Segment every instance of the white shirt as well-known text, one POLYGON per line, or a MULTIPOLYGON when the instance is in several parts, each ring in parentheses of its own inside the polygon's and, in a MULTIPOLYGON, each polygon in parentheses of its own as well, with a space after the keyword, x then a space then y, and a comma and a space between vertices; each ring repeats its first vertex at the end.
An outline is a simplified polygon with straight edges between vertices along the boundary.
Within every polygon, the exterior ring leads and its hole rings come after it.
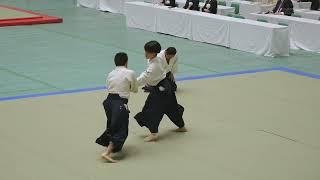
POLYGON ((140 86, 146 85, 155 86, 166 77, 166 73, 162 63, 162 60, 158 57, 156 57, 148 61, 148 65, 146 71, 144 71, 137 79, 139 87, 140 86))
POLYGON ((138 86, 136 78, 134 71, 130 70, 123 66, 117 66, 113 71, 109 73, 107 80, 107 88, 109 93, 118 94, 119 94, 120 97, 129 99, 130 95, 130 92, 134 92, 134 93, 138 92, 138 86))
POLYGON ((165 50, 162 50, 158 55, 158 56, 162 61, 163 66, 166 72, 166 73, 171 72, 174 74, 177 73, 178 67, 178 62, 177 64, 178 59, 177 54, 169 60, 169 65, 167 62, 165 55, 165 50))

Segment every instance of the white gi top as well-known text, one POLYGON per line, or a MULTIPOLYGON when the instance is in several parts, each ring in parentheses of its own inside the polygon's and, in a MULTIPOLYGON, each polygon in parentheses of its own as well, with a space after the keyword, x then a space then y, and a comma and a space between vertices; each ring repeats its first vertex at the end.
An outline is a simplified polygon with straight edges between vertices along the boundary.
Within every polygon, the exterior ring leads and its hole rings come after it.
POLYGON ((113 71, 109 73, 107 80, 107 88, 109 93, 115 94, 119 94, 120 97, 129 99, 130 95, 130 92, 134 92, 134 93, 138 92, 138 86, 136 78, 134 71, 130 70, 123 66, 117 66, 113 71))
POLYGON ((166 73, 162 63, 162 60, 158 57, 156 57, 148 61, 148 63, 146 71, 144 71, 137 79, 139 87, 140 86, 146 85, 155 86, 166 77, 166 73))
POLYGON ((169 65, 167 62, 165 55, 165 50, 162 50, 158 55, 159 58, 161 58, 164 68, 166 72, 166 73, 171 72, 174 74, 177 73, 178 65, 177 60, 178 62, 178 59, 177 54, 169 60, 169 65))

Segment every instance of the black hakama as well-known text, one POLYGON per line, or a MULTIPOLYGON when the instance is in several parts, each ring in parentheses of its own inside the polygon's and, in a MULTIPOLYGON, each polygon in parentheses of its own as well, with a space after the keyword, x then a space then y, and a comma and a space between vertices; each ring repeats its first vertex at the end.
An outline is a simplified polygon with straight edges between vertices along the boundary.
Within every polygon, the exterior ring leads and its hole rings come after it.
POLYGON ((185 126, 184 122, 183 117, 184 108, 180 105, 177 102, 176 96, 171 83, 169 79, 165 77, 165 79, 161 81, 158 85, 153 88, 154 90, 150 91, 150 93, 147 98, 144 106, 141 113, 140 112, 134 117, 142 128, 144 126, 149 129, 151 133, 158 133, 158 128, 163 117, 163 115, 167 115, 170 120, 178 127, 181 128, 185 126), (159 88, 160 86, 164 88, 164 91, 160 91, 159 88))
POLYGON ((107 147, 111 141, 114 145, 114 148, 113 153, 120 151, 121 151, 122 148, 128 135, 129 115, 129 110, 128 112, 127 106, 128 100, 120 97, 118 94, 109 94, 107 98, 103 103, 103 104, 107 118, 107 127, 103 134, 98 138, 96 139, 96 143, 103 146, 107 147))

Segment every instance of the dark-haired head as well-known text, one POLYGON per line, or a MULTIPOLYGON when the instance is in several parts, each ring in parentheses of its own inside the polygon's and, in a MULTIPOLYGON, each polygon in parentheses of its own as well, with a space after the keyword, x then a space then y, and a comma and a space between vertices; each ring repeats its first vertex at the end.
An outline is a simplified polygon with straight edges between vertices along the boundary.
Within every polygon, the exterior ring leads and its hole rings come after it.
POLYGON ((157 54, 160 53, 161 49, 161 46, 159 42, 155 41, 150 41, 146 43, 144 47, 145 53, 147 59, 151 59, 155 57, 156 57, 157 54))
POLYGON ((128 61, 128 57, 127 54, 123 52, 120 52, 116 54, 114 60, 116 66, 127 66, 128 61))
POLYGON ((159 42, 155 41, 150 41, 146 43, 144 47, 145 51, 151 53, 160 53, 161 49, 161 46, 159 42))
POLYGON ((170 47, 166 49, 165 53, 165 57, 167 61, 168 62, 169 62, 171 58, 175 57, 175 56, 177 52, 177 51, 174 47, 170 47))
POLYGON ((176 48, 172 47, 170 47, 166 49, 166 54, 169 55, 174 55, 172 56, 176 55, 177 51, 176 48))

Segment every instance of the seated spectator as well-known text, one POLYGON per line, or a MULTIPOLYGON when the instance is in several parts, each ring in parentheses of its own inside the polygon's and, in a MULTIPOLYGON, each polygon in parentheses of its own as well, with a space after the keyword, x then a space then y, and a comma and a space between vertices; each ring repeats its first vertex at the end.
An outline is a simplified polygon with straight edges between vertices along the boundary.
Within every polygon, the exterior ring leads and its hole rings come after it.
POLYGON ((166 6, 177 7, 175 0, 163 0, 162 3, 163 4, 166 6))
POLYGON ((218 7, 217 2, 217 0, 206 0, 204 7, 202 8, 202 12, 212 13, 213 14, 217 14, 217 5, 218 7))
POLYGON ((293 8, 293 4, 291 0, 278 0, 276 5, 274 9, 273 8, 273 13, 275 14, 284 15, 291 16, 294 12, 293 8))
POLYGON ((199 0, 187 0, 185 6, 183 8, 185 9, 199 11, 200 9, 199 4, 199 0))

